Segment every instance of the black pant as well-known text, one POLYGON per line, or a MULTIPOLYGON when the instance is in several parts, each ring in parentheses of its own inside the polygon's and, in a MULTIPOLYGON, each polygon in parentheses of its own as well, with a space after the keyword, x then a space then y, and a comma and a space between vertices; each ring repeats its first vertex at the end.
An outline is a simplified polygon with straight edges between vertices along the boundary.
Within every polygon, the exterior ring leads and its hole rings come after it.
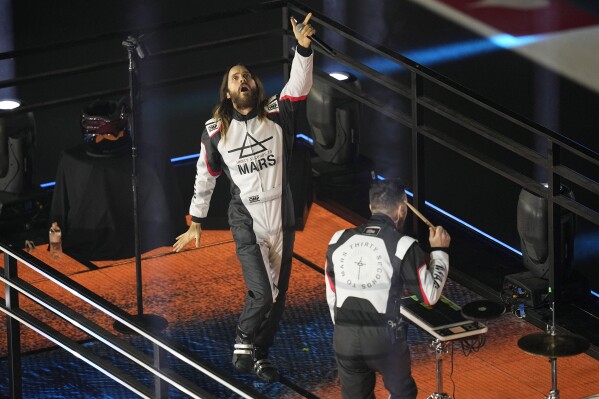
POLYGON ((293 205, 290 195, 282 198, 281 236, 279 238, 281 243, 280 260, 277 288, 278 294, 274 303, 268 272, 268 267, 264 264, 269 262, 268 258, 258 242, 253 226, 253 221, 246 207, 240 204, 235 204, 229 208, 229 218, 231 229, 236 245, 237 256, 240 261, 247 290, 244 307, 239 319, 239 328, 248 335, 251 342, 265 349, 269 348, 272 344, 284 311, 291 270, 295 233, 293 211, 293 205))
POLYGON ((405 325, 401 327, 395 338, 391 336, 396 332, 384 327, 370 327, 351 325, 335 325, 333 341, 341 384, 342 395, 344 399, 375 399, 374 392, 376 380, 376 372, 381 373, 385 387, 391 394, 390 399, 415 399, 417 395, 417 388, 411 373, 411 364, 410 353, 406 337, 405 325))

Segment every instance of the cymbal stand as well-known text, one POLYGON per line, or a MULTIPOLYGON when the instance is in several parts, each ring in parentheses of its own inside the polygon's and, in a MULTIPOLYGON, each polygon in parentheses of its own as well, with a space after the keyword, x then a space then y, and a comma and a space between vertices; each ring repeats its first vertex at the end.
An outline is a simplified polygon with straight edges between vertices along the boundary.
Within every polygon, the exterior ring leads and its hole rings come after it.
POLYGON ((443 383, 442 374, 442 355, 445 353, 449 353, 445 342, 444 342, 437 339, 432 342, 431 346, 433 346, 435 350, 436 358, 436 377, 437 389, 435 393, 429 395, 427 399, 452 399, 452 397, 446 393, 444 393, 442 387, 443 383))
MULTIPOLYGON (((559 399, 560 397, 559 391, 557 388, 557 357, 550 357, 549 360, 551 364, 552 376, 552 387, 549 393, 546 397, 546 399, 559 399)), ((555 302, 552 302, 551 308, 552 314, 552 322, 550 326, 548 326, 548 332, 551 336, 556 334, 555 329, 555 302)))

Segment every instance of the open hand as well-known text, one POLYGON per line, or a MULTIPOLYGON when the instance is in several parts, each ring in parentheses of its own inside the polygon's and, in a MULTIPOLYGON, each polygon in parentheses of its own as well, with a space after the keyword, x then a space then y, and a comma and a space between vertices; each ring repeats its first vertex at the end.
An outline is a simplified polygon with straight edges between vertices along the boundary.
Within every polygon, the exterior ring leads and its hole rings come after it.
POLYGON ((200 239, 202 232, 200 223, 194 222, 192 221, 188 230, 188 231, 180 235, 175 239, 177 240, 173 246, 173 252, 179 252, 191 241, 195 239, 195 247, 199 248, 200 243, 200 239))

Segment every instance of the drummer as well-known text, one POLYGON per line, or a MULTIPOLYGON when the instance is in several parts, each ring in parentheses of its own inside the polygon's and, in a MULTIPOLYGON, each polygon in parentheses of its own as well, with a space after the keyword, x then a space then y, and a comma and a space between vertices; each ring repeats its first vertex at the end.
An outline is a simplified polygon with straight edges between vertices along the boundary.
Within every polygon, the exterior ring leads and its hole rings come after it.
POLYGON ((449 272, 449 258, 448 251, 451 237, 442 226, 429 227, 430 254, 425 254, 415 239, 401 233, 407 213, 405 188, 400 182, 393 180, 376 180, 368 191, 372 216, 365 225, 336 232, 330 240, 326 258, 326 285, 327 299, 334 325, 333 344, 337 363, 343 398, 374 398, 375 372, 380 372, 391 399, 415 399, 417 395, 417 386, 411 374, 410 354, 407 342, 407 323, 400 318, 400 300, 406 288, 427 304, 434 305, 440 297, 449 272))

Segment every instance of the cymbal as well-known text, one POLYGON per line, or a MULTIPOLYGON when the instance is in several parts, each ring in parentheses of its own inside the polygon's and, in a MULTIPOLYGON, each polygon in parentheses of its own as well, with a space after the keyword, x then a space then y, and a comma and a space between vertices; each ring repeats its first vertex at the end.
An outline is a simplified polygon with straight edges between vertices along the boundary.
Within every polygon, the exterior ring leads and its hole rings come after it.
POLYGON ((492 301, 484 300, 478 300, 469 303, 463 306, 461 310, 461 314, 465 319, 477 321, 484 321, 489 320, 495 318, 499 316, 505 312, 505 306, 501 304, 492 301))
POLYGON ((533 354, 552 358, 557 357, 573 356, 587 351, 590 346, 590 342, 583 337, 577 335, 561 334, 534 333, 525 336, 519 339, 518 346, 526 352, 533 354))

